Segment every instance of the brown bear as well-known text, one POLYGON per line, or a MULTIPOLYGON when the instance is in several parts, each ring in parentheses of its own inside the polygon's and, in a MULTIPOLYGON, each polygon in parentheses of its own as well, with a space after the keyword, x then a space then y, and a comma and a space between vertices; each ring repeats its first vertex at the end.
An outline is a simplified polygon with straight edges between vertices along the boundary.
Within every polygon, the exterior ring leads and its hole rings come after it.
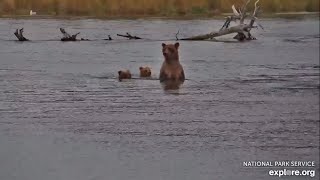
POLYGON ((139 67, 140 73, 140 77, 150 77, 151 75, 151 68, 149 67, 139 67))
POLYGON ((179 53, 178 49, 180 44, 178 42, 174 44, 169 44, 167 45, 163 43, 162 46, 162 52, 164 57, 164 61, 161 68, 160 73, 160 78, 159 76, 160 82, 168 81, 177 81, 182 82, 185 80, 185 76, 183 68, 179 61, 179 53))
POLYGON ((123 79, 131 79, 131 74, 129 70, 122 70, 118 71, 118 73, 119 77, 118 77, 120 81, 123 79))

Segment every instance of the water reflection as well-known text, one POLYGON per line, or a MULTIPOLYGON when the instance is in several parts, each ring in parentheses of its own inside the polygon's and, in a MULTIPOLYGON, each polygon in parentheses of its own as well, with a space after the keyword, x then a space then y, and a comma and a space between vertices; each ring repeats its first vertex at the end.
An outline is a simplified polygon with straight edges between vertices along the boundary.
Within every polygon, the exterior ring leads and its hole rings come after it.
POLYGON ((170 90, 176 90, 180 89, 180 87, 184 82, 185 81, 175 80, 168 80, 161 82, 161 84, 163 88, 165 91, 170 90))

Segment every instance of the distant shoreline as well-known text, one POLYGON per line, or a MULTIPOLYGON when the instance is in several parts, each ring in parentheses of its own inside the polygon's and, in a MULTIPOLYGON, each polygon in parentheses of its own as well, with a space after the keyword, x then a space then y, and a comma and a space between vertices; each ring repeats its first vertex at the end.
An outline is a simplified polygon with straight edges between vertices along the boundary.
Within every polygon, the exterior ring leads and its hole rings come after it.
MULTIPOLYGON (((202 15, 197 15, 175 16, 160 16, 144 15, 120 16, 75 16, 65 15, 61 16, 53 15, 36 15, 32 16, 28 15, 0 15, 0 19, 8 19, 6 18, 15 19, 72 19, 96 19, 107 20, 128 19, 164 19, 183 20, 204 19, 223 19, 228 16, 232 15, 232 13, 221 13, 223 14, 215 15, 210 15, 206 14, 202 15)), ((261 15, 261 18, 291 18, 297 18, 310 17, 319 18, 320 12, 279 12, 277 13, 269 13, 261 15)))

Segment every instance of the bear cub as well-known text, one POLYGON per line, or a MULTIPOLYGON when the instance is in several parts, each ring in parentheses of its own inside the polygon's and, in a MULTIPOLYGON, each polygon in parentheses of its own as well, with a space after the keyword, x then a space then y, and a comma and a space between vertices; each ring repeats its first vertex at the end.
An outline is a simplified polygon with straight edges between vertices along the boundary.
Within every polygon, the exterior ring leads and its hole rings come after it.
POLYGON ((147 67, 139 67, 140 73, 140 77, 151 77, 151 68, 146 66, 147 67))
POLYGON ((123 79, 131 79, 132 75, 131 77, 131 72, 128 70, 122 70, 118 71, 118 73, 119 76, 118 77, 120 81, 123 79))

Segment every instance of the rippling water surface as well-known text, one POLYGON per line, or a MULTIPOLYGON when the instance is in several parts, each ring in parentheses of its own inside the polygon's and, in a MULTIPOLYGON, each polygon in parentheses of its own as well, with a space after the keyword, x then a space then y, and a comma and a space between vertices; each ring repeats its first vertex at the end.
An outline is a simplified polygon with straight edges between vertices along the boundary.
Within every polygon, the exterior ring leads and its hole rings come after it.
MULTIPOLYGON (((136 79, 118 82, 116 78, 117 70, 125 68, 130 69, 134 77, 138 77, 138 66, 147 65, 152 66, 153 78, 157 78, 163 60, 161 49, 161 42, 171 42, 179 28, 181 37, 204 33, 220 28, 224 21, 217 20, 116 20, 112 21, 92 20, 28 20, 0 19, 0 179, 28 179, 32 180, 49 179, 89 180, 107 179, 154 180, 171 179, 206 180, 271 179, 268 175, 269 168, 244 168, 241 162, 253 160, 312 160, 317 162, 317 172, 319 176, 319 19, 291 20, 274 19, 261 21, 266 30, 254 30, 253 34, 259 40, 246 43, 228 43, 232 36, 223 37, 221 42, 180 42, 180 57, 188 79, 178 91, 164 91, 158 80, 148 80, 136 79), (59 26, 71 32, 81 32, 80 37, 95 40, 83 42, 60 42, 59 26), (25 27, 25 36, 34 41, 21 43, 16 41, 13 33, 15 28, 25 27), (153 40, 126 41, 114 35, 127 32, 153 40), (115 40, 110 42, 101 40, 110 34, 115 40)), ((294 180, 302 177, 289 177, 294 180)))

